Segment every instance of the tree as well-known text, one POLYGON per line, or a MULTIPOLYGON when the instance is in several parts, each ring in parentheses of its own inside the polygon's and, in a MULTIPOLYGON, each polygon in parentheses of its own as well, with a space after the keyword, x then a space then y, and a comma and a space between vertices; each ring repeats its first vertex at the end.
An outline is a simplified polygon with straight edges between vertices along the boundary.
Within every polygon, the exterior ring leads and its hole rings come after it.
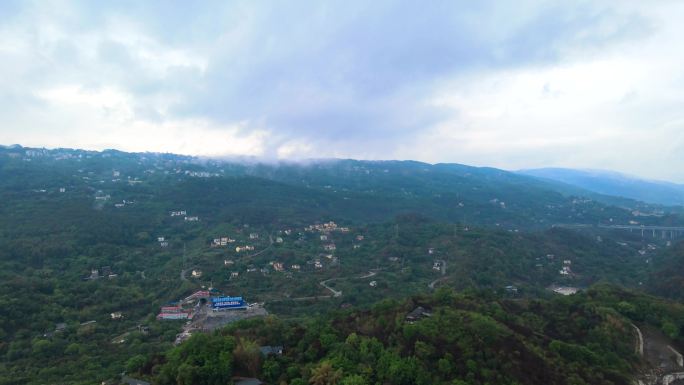
POLYGON ((257 343, 244 338, 240 338, 236 347, 233 353, 233 355, 236 365, 246 370, 250 376, 257 376, 261 365, 262 357, 261 352, 257 343))
POLYGON ((341 383, 339 384, 344 385, 367 385, 368 383, 364 377, 360 375, 351 375, 342 379, 341 383))
POLYGON ((317 367, 313 369, 311 375, 309 379, 309 383, 313 385, 336 385, 340 380, 342 376, 342 370, 340 369, 335 370, 332 365, 329 361, 323 361, 317 367))
POLYGON ((139 354, 132 357, 127 361, 126 365, 126 369, 128 373, 132 373, 137 372, 143 367, 147 360, 145 356, 139 354))

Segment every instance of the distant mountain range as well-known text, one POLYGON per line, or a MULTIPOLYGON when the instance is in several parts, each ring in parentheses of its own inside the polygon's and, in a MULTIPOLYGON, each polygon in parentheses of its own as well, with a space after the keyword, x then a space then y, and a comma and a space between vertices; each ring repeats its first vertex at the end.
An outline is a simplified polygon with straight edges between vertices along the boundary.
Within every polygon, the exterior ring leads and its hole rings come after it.
POLYGON ((684 206, 684 185, 667 182, 648 180, 611 171, 599 170, 581 170, 561 168, 541 168, 517 171, 521 174, 536 177, 544 180, 559 182, 601 194, 627 198, 655 204, 684 206))
POLYGON ((271 162, 206 159, 170 154, 132 153, 110 150, 100 152, 68 149, 43 149, 15 146, 0 149, 0 191, 13 192, 20 195, 34 190, 40 191, 69 186, 82 189, 83 198, 94 191, 120 199, 138 199, 138 212, 142 213, 146 202, 155 207, 161 202, 170 208, 180 205, 206 218, 239 217, 246 223, 265 223, 282 218, 299 219, 305 222, 326 217, 363 223, 389 220, 398 215, 417 213, 433 219, 466 225, 491 226, 510 230, 543 229, 559 224, 626 223, 634 219, 633 211, 659 215, 638 220, 644 224, 674 224, 680 221, 679 217, 661 218, 664 214, 672 211, 659 205, 649 205, 636 200, 600 194, 571 184, 485 167, 474 167, 458 164, 430 164, 413 161, 367 161, 335 159, 300 162, 271 162))

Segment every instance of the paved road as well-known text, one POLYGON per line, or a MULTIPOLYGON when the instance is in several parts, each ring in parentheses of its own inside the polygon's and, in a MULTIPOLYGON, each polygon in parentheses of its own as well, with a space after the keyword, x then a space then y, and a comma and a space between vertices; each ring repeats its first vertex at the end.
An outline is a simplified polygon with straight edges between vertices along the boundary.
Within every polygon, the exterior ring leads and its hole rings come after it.
POLYGON ((274 242, 273 239, 272 235, 269 235, 269 245, 265 248, 259 251, 252 254, 246 256, 245 258, 250 258, 255 257, 267 251, 272 247, 274 242))
MULTIPOLYGON (((333 297, 338 297, 342 296, 342 291, 338 291, 327 285, 328 282, 335 280, 345 279, 348 277, 339 277, 335 278, 331 278, 320 282, 319 284, 329 290, 333 295, 333 297)), ((368 273, 359 277, 355 277, 356 279, 360 279, 369 278, 375 276, 377 273, 377 271, 369 271, 368 273)))
POLYGON ((638 384, 651 385, 663 385, 678 384, 684 377, 682 370, 684 369, 684 363, 679 353, 671 345, 672 341, 658 329, 651 326, 646 326, 640 329, 633 325, 637 333, 635 344, 635 351, 639 354, 643 351, 642 359, 646 365, 641 371, 636 379, 638 384))
POLYGON ((330 278, 332 279, 325 280, 320 282, 319 284, 329 290, 333 295, 333 297, 338 297, 342 296, 342 291, 338 291, 327 285, 327 281, 328 282, 339 279, 341 278, 330 278))
POLYGON ((643 335, 641 331, 637 326, 632 323, 631 325, 635 330, 637 334, 637 338, 635 342, 635 351, 639 356, 643 356, 644 354, 644 348, 643 335))

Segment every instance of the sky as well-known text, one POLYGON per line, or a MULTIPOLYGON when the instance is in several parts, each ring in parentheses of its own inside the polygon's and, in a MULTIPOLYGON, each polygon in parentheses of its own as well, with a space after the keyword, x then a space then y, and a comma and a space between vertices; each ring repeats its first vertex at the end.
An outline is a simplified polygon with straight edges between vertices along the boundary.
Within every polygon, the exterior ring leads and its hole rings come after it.
POLYGON ((30 146, 165 152, 219 157, 250 156, 266 159, 345 158, 368 159, 413 159, 432 163, 452 162, 509 169, 552 167, 609 169, 654 179, 684 181, 684 1, 608 1, 381 1, 136 1, 94 2, 1 0, 0 5, 0 143, 30 146))

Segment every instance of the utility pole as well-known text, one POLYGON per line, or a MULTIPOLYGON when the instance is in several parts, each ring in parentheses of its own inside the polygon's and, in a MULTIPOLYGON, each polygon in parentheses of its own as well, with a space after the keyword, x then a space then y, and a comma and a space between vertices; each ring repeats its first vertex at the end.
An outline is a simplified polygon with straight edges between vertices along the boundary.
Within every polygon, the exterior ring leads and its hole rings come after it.
POLYGON ((186 267, 187 262, 186 257, 186 245, 184 241, 183 248, 182 266, 183 269, 187 268, 186 267))

